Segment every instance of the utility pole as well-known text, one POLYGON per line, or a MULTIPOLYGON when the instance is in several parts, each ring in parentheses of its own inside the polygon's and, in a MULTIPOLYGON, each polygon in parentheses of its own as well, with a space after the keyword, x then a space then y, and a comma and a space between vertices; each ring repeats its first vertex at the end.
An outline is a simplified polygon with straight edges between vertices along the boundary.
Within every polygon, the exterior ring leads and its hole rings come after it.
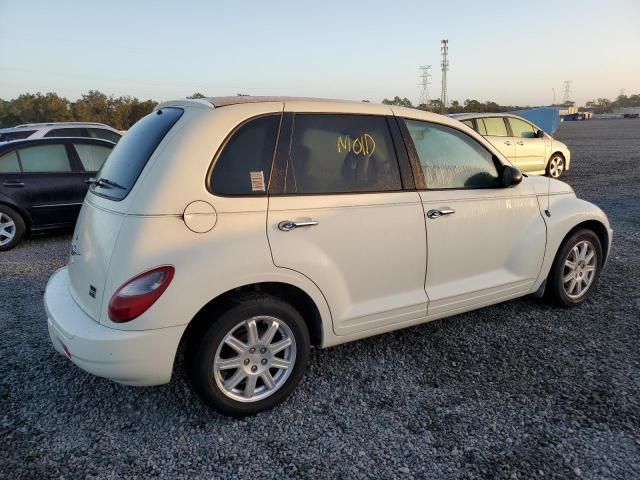
POLYGON ((563 92, 563 104, 568 104, 566 103, 570 101, 571 85, 574 82, 571 80, 567 80, 562 83, 564 83, 563 92))
POLYGON ((447 97, 447 72, 449 68, 448 53, 448 40, 444 38, 441 42, 441 47, 442 59, 441 63, 442 75, 442 81, 441 100, 443 108, 447 107, 448 98, 447 97))
POLYGON ((426 106, 428 106, 430 100, 429 91, 429 85, 431 84, 431 80, 432 76, 431 73, 432 65, 423 65, 419 67, 420 72, 421 83, 419 84, 420 90, 419 104, 423 104, 426 106))

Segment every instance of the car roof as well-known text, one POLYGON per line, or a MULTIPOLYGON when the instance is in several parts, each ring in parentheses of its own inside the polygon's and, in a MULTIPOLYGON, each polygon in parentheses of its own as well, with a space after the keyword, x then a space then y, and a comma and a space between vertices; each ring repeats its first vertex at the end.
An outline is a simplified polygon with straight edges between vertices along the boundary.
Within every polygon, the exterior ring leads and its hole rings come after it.
POLYGON ((519 116, 514 114, 508 113, 502 113, 465 113, 449 114, 448 116, 457 120, 464 120, 476 118, 497 117, 511 117, 521 119, 527 121, 519 116))
POLYGON ((165 102, 156 106, 156 110, 170 106, 207 108, 216 109, 229 106, 272 102, 283 104, 284 110, 289 111, 311 112, 316 111, 329 112, 380 115, 394 115, 407 118, 428 121, 457 127, 458 122, 446 116, 414 108, 409 108, 363 101, 341 100, 307 97, 283 96, 243 96, 209 97, 201 99, 182 99, 165 102))
POLYGON ((47 138, 25 139, 12 140, 4 142, 0 142, 0 149, 5 150, 9 147, 11 148, 29 146, 47 143, 60 143, 65 141, 72 140, 77 143, 90 143, 101 144, 101 145, 114 147, 116 144, 108 140, 88 137, 45 137, 47 138))

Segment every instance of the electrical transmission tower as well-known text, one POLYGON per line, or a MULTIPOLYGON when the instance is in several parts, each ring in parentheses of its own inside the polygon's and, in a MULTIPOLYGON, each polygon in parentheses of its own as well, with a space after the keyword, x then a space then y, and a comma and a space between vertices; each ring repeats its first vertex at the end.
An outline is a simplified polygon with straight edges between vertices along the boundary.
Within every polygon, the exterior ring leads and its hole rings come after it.
POLYGON ((431 84, 431 80, 432 76, 431 73, 432 65, 423 65, 418 68, 421 72, 420 75, 421 83, 419 84, 420 88, 420 93, 419 104, 423 104, 426 106, 428 106, 430 100, 429 91, 429 85, 431 84))
POLYGON ((448 53, 448 40, 444 39, 441 41, 441 45, 442 59, 441 63, 442 75, 442 83, 441 100, 443 108, 446 108, 448 99, 447 96, 447 72, 449 68, 448 53))
POLYGON ((570 101, 571 85, 574 82, 571 80, 566 80, 565 82, 564 80, 563 95, 563 103, 565 104, 570 101))

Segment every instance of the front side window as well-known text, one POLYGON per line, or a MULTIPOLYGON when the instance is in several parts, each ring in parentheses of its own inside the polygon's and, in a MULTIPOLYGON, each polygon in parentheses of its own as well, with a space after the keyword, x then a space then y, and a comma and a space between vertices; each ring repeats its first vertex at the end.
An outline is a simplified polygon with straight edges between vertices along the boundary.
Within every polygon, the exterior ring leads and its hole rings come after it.
POLYGON ((509 134, 505 123, 503 117, 487 117, 483 118, 487 136, 501 136, 505 137, 510 135, 509 134))
POLYGON ((55 128, 46 133, 43 137, 87 137, 89 136, 85 129, 81 128, 55 128))
POLYGON ((45 145, 22 148, 17 151, 22 165, 23 172, 28 173, 36 173, 47 172, 51 173, 62 172, 70 172, 71 168, 65 145, 61 144, 53 144, 49 145, 45 145))
POLYGON ((471 137, 453 128, 421 121, 405 120, 410 134, 417 151, 427 187, 433 189, 491 188, 500 186, 498 172, 491 153, 471 137))
POLYGON ((16 151, 12 151, 0 157, 0 173, 20 173, 20 166, 17 155, 16 151))
POLYGON ((146 164, 153 153, 169 131, 176 123, 183 114, 183 109, 175 107, 166 107, 153 112, 144 117, 136 123, 118 143, 115 147, 100 171, 98 177, 117 183, 121 187, 111 187, 105 184, 95 184, 90 187, 92 192, 107 198, 118 201, 126 197, 133 187, 146 164))
POLYGON ((514 118, 509 118, 509 121, 511 128, 514 137, 531 138, 536 138, 536 131, 532 125, 522 120, 514 118))
POLYGON ((281 115, 277 114, 259 117, 249 121, 236 130, 224 146, 214 164, 210 182, 210 191, 215 194, 224 195, 264 195, 267 189, 281 115))
POLYGON ((288 160, 285 175, 285 193, 303 194, 396 191, 402 189, 398 163, 386 119, 378 116, 340 114, 297 114, 294 119, 290 158, 288 160))
POLYGON ((80 143, 72 143, 86 172, 97 172, 102 166, 111 152, 112 149, 101 145, 86 144, 80 143))

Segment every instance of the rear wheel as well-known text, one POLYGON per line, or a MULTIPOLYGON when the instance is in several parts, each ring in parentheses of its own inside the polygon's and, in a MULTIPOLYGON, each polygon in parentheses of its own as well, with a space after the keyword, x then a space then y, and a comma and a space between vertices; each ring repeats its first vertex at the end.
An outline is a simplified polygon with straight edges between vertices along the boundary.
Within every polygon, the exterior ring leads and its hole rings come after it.
POLYGON ((13 209, 5 205, 0 205, 0 251, 5 251, 14 247, 18 244, 25 232, 25 224, 20 214, 13 209))
POLYGON ((295 388, 303 376, 308 358, 310 345, 309 335, 304 320, 293 307, 279 299, 266 295, 259 294, 244 298, 221 315, 209 328, 193 352, 190 369, 190 375, 196 389, 205 402, 221 413, 232 416, 246 416, 274 406, 283 401, 295 388))
POLYGON ((603 262, 603 252, 599 238, 592 230, 582 229, 576 232, 565 241, 557 254, 547 281, 545 296, 553 303, 568 307, 580 305, 593 293, 600 274, 603 262))
POLYGON ((565 170, 565 161, 564 157, 560 154, 556 152, 550 159, 547 165, 546 171, 546 175, 553 178, 558 178, 562 175, 565 170))

